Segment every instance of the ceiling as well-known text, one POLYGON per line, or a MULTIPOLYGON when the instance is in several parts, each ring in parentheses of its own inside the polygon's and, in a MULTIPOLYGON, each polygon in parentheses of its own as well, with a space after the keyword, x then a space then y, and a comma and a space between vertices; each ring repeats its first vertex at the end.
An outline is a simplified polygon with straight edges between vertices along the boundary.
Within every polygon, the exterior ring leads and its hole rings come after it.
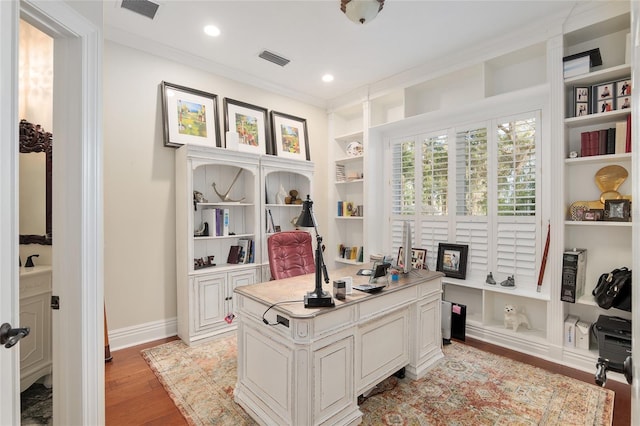
POLYGON ((494 39, 546 20, 565 19, 577 1, 556 0, 548 1, 475 1, 386 0, 384 8, 375 19, 363 25, 353 23, 340 10, 340 0, 243 1, 198 1, 158 0, 159 8, 153 20, 122 8, 120 0, 104 1, 104 38, 206 69, 213 73, 272 90, 318 105, 329 105, 332 100, 392 77, 403 71, 446 57, 452 53, 470 49, 475 44, 494 39), (259 58, 258 54, 265 49, 289 59, 291 63, 282 67, 259 58), (214 38, 204 35, 203 27, 212 23, 221 29, 221 36, 214 38), (326 72, 336 76, 332 83, 325 83, 320 79, 326 72))

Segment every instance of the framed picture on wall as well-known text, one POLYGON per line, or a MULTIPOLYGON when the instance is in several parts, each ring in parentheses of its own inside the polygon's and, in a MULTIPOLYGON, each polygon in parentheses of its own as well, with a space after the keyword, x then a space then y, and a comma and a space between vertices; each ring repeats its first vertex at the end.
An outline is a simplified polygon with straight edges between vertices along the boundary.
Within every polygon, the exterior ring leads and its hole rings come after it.
POLYGON ((445 273, 445 276, 454 278, 465 279, 466 277, 466 272, 468 249, 468 245, 440 243, 438 249, 438 253, 436 270, 445 273))
POLYGON ((185 144, 215 147, 220 147, 220 140, 218 122, 217 95, 162 81, 161 86, 162 109, 164 129, 164 146, 177 147, 185 144))
POLYGON ((278 156, 294 159, 310 161, 310 156, 307 130, 306 119, 297 117, 279 112, 271 111, 271 118, 274 154, 278 156))
POLYGON ((262 107, 231 99, 225 98, 223 102, 225 118, 225 144, 226 148, 241 151, 258 153, 259 154, 271 154, 271 148, 270 135, 268 130, 267 109, 262 107))

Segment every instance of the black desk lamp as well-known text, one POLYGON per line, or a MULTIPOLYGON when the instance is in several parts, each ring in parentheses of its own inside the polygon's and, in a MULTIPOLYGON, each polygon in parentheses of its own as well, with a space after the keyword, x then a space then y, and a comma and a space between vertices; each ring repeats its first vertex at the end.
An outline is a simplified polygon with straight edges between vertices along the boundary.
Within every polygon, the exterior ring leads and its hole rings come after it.
POLYGON ((308 194, 306 199, 303 203, 302 211, 295 225, 301 227, 314 227, 316 234, 316 239, 317 245, 315 255, 315 290, 306 294, 304 298, 304 308, 331 307, 335 306, 334 302, 330 293, 322 290, 322 275, 324 275, 325 282, 329 284, 329 279, 326 267, 323 261, 322 248, 322 238, 318 233, 317 224, 312 209, 313 203, 308 194))

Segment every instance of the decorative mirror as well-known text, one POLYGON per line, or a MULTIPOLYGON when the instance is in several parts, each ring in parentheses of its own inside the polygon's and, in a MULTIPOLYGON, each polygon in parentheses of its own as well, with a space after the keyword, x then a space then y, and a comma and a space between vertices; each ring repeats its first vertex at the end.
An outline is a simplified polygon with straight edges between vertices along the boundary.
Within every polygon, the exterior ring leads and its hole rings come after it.
MULTIPOLYGON (((52 206, 52 134, 43 130, 40 125, 34 125, 23 119, 20 123, 19 130, 19 150, 21 155, 38 155, 42 154, 45 158, 33 158, 36 162, 30 157, 24 159, 29 160, 28 164, 36 165, 34 167, 41 168, 44 163, 44 170, 36 170, 34 174, 44 175, 44 182, 34 177, 33 193, 28 189, 26 194, 21 194, 21 203, 20 244, 33 244, 52 245, 52 224, 51 220, 52 206), (34 201, 35 208, 24 207, 22 198, 34 201), (43 203, 38 199, 44 197, 44 209, 40 207, 43 203), (23 221, 23 217, 29 218, 23 221)), ((23 177, 21 181, 27 178, 23 177)))

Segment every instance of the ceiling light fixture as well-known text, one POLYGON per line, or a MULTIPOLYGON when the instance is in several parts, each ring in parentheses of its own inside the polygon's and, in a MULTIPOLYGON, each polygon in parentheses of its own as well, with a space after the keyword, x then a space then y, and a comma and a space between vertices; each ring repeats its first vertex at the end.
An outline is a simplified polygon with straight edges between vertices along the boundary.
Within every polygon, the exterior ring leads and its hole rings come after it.
POLYGON ((204 32, 208 35, 214 37, 216 37, 220 35, 221 33, 220 29, 217 27, 213 25, 208 25, 204 27, 204 32))
POLYGON ((352 22, 357 23, 364 24, 374 19, 383 8, 384 0, 341 0, 341 10, 352 22))
POLYGON ((332 82, 334 80, 334 76, 330 74, 326 74, 322 76, 322 81, 327 82, 332 82))

